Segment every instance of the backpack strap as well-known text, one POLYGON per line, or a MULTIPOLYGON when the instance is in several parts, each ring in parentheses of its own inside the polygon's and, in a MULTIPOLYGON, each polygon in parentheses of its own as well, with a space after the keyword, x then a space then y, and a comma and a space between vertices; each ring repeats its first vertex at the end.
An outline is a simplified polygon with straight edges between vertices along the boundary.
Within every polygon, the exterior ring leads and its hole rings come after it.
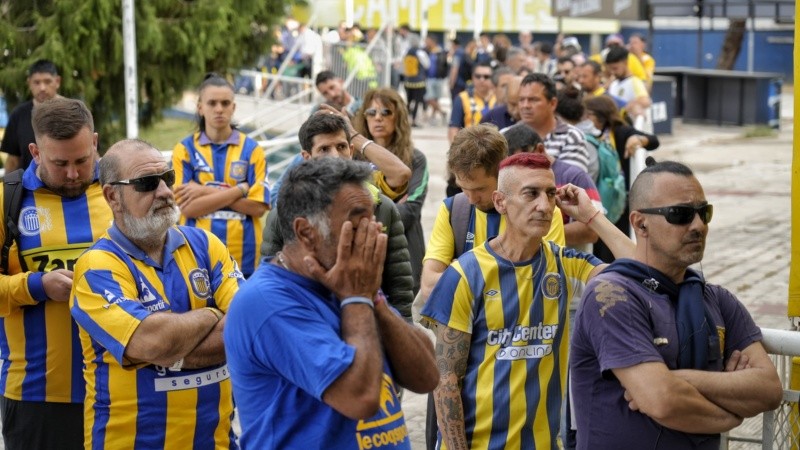
MULTIPOLYGON (((5 175, 3 180, 4 198, 3 204, 5 219, 5 240, 0 255, 0 268, 3 274, 8 274, 9 255, 12 244, 16 242, 19 250, 19 239, 20 233, 17 225, 21 208, 23 193, 22 179, 23 169, 18 169, 5 175)), ((19 261, 23 272, 27 272, 27 266, 23 258, 19 257, 19 261)))
POLYGON ((470 220, 471 205, 464 193, 459 193, 454 196, 450 213, 450 223, 454 238, 454 258, 457 258, 463 254, 465 249, 467 233, 470 220))

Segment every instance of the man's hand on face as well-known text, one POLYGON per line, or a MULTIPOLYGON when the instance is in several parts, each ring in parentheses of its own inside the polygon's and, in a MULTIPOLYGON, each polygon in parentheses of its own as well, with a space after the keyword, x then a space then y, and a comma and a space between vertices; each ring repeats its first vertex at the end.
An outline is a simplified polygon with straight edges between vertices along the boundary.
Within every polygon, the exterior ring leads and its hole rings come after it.
POLYGON ((388 238, 386 234, 381 232, 382 224, 362 217, 356 228, 349 220, 343 223, 340 233, 336 262, 327 272, 316 258, 307 255, 304 259, 311 276, 332 291, 340 300, 350 297, 362 297, 373 298, 381 284, 383 268, 388 238))

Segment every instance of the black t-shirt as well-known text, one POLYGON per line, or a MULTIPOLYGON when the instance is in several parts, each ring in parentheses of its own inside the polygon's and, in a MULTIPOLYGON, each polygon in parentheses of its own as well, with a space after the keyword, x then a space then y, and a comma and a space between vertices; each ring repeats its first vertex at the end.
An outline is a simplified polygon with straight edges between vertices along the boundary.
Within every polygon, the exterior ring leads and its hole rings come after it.
POLYGON ((32 160, 28 145, 35 142, 34 134, 31 121, 32 117, 33 100, 18 105, 11 113, 0 148, 0 151, 20 158, 20 168, 25 169, 29 166, 32 160))

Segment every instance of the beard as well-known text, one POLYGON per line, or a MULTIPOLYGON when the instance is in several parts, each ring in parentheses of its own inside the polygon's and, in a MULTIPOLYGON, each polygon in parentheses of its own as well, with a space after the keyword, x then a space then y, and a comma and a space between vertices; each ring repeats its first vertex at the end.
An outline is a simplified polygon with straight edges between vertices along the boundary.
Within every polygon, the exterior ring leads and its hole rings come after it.
POLYGON ((174 201, 165 199, 161 200, 156 199, 146 215, 140 218, 134 217, 123 203, 123 208, 121 220, 125 235, 133 242, 147 246, 161 245, 168 229, 177 223, 180 215, 179 210, 174 201))
POLYGON ((69 198, 75 198, 84 194, 92 183, 93 179, 85 180, 75 179, 77 180, 57 181, 48 171, 44 164, 38 166, 38 174, 42 182, 49 190, 62 197, 69 198))

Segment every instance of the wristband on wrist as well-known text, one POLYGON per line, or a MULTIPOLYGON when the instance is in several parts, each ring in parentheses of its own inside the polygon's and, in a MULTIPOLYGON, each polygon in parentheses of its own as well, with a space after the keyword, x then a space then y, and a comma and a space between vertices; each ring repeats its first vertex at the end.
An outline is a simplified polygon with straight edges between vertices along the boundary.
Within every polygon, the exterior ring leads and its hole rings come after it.
POLYGON ((366 297, 346 297, 340 304, 340 308, 342 309, 346 306, 352 304, 364 304, 369 306, 374 309, 374 302, 370 299, 366 297))
POLYGON ((243 198, 246 198, 247 196, 248 191, 242 183, 240 183, 236 185, 239 190, 241 191, 243 198))
POLYGON ((584 223, 587 225, 589 225, 592 221, 600 212, 600 211, 598 208, 594 214, 593 214, 589 220, 584 223))
POLYGON ((365 149, 370 143, 371 145, 374 141, 367 139, 362 145, 360 149, 360 152, 363 156, 364 154, 365 149))
POLYGON ((350 138, 351 142, 356 136, 362 136, 361 133, 357 132, 350 134, 350 138))

